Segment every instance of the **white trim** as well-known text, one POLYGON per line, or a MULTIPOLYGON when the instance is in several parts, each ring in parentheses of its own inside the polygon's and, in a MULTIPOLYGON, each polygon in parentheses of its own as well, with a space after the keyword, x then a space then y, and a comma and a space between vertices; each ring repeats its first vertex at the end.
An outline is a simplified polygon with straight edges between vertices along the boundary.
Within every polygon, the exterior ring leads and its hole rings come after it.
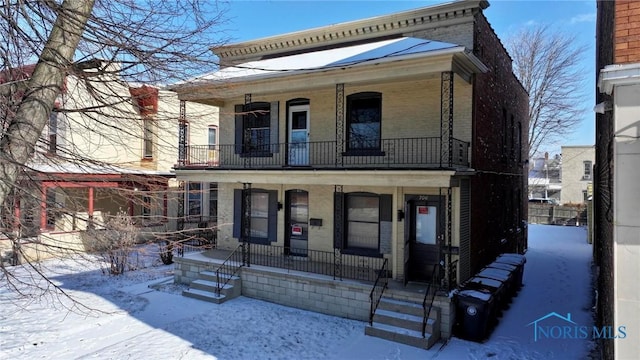
POLYGON ((638 84, 640 84, 640 63, 632 63, 634 64, 613 65, 609 65, 600 70, 600 75, 598 83, 598 87, 601 93, 605 93, 611 95, 615 86, 638 84))

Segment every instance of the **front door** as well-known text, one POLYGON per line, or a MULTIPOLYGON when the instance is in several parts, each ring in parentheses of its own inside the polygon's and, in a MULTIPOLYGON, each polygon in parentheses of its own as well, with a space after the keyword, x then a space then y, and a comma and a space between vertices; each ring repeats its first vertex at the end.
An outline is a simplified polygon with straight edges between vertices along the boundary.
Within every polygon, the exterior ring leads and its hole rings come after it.
POLYGON ((286 199, 287 213, 285 217, 286 222, 285 249, 285 253, 297 256, 307 256, 308 232, 308 224, 309 220, 308 213, 308 192, 300 190, 290 190, 286 192, 286 199))
POLYGON ((288 164, 292 166, 305 166, 309 164, 309 105, 297 105, 289 107, 288 117, 289 121, 289 126, 288 130, 289 134, 288 145, 288 164))
POLYGON ((442 240, 442 233, 440 203, 439 201, 424 200, 417 199, 408 202, 407 236, 405 247, 405 257, 408 244, 409 259, 405 258, 407 275, 404 277, 410 281, 430 282, 438 279, 432 279, 432 274, 438 276, 437 269, 435 273, 433 270, 439 266, 442 240))

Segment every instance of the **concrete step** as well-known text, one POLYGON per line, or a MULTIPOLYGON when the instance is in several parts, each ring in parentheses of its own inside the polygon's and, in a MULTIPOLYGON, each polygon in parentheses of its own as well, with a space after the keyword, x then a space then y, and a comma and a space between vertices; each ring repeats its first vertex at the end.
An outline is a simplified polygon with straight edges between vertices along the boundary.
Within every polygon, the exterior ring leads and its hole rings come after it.
MULTIPOLYGON (((421 320, 424 315, 424 310, 422 304, 415 303, 393 299, 386 297, 382 297, 376 311, 383 310, 410 315, 421 318, 421 320)), ((430 318, 437 319, 439 313, 432 308, 432 310, 430 314, 430 318)))
POLYGON ((228 300, 228 297, 222 294, 218 296, 214 293, 197 289, 190 289, 184 290, 182 293, 183 296, 192 298, 213 303, 220 304, 228 300))
MULTIPOLYGON (((374 323, 379 323, 421 332, 423 323, 423 317, 381 309, 377 309, 373 319, 374 323)), ((433 318, 428 319, 425 329, 426 329, 426 332, 433 333, 434 329, 434 325, 438 322, 433 318)), ((435 311, 433 308, 431 312, 435 311)))
MULTIPOLYGON (((218 284, 218 282, 199 279, 195 280, 190 283, 190 288, 198 289, 200 290, 212 292, 216 292, 218 284)), ((223 284, 221 290, 224 291, 224 290, 233 288, 234 286, 230 284, 223 284)))
POLYGON ((429 349, 437 340, 435 337, 428 333, 424 334, 427 336, 423 338, 421 332, 379 323, 374 323, 373 326, 367 326, 365 329, 365 335, 372 336, 399 343, 424 349, 429 349))
MULTIPOLYGON (((211 281, 217 281, 216 271, 204 271, 199 273, 199 279, 211 281)), ((229 279, 228 283, 230 283, 235 286, 240 280, 240 278, 238 275, 232 276, 226 275, 224 274, 220 274, 220 281, 223 282, 228 279, 229 279)))

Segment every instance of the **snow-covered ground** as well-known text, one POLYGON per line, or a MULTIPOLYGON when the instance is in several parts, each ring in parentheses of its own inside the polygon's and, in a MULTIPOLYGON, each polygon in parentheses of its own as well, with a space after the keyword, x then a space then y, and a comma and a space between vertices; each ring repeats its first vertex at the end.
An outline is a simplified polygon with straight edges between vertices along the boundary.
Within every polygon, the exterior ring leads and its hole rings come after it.
MULTIPOLYGON (((182 297, 179 286, 166 284, 161 291, 148 287, 170 277, 173 268, 148 259, 146 268, 117 277, 103 275, 97 262, 47 263, 53 281, 82 306, 62 297, 45 297, 36 301, 26 298, 17 298, 2 286, 0 290, 0 359, 320 359, 583 359, 588 357, 593 344, 589 339, 534 339, 534 327, 530 323, 552 312, 565 316, 569 312, 575 324, 592 326, 591 247, 587 242, 585 228, 531 225, 523 288, 503 316, 489 339, 482 344, 454 338, 427 351, 363 335, 366 323, 281 306, 244 297, 219 305, 182 297)), ((4 285, 6 278, 0 278, 0 285, 4 285)))

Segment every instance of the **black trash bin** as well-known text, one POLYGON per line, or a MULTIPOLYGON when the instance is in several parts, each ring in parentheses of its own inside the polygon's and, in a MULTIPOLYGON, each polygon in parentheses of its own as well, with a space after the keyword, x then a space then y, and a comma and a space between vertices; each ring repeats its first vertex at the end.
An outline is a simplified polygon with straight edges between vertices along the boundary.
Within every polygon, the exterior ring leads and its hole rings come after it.
POLYGON ((455 294, 456 310, 456 322, 454 330, 457 336, 464 339, 480 342, 488 336, 491 322, 491 312, 493 308, 494 298, 489 290, 479 290, 468 289, 461 290, 455 294))
POLYGON ((523 283, 524 266, 526 262, 526 259, 524 255, 508 253, 507 254, 503 254, 498 257, 493 263, 501 263, 513 265, 517 267, 514 278, 514 285, 517 290, 522 287, 523 283))
POLYGON ((512 296, 515 290, 514 283, 514 274, 507 270, 500 269, 488 267, 484 267, 480 272, 476 274, 476 276, 498 280, 504 283, 505 287, 505 291, 507 296, 512 296))
POLYGON ((474 290, 489 291, 492 295, 494 299, 492 309, 490 309, 490 317, 496 320, 491 322, 497 322, 497 318, 501 315, 502 310, 506 307, 510 297, 508 296, 507 289, 504 283, 499 280, 476 276, 466 281, 462 288, 464 291, 469 289, 474 290))

